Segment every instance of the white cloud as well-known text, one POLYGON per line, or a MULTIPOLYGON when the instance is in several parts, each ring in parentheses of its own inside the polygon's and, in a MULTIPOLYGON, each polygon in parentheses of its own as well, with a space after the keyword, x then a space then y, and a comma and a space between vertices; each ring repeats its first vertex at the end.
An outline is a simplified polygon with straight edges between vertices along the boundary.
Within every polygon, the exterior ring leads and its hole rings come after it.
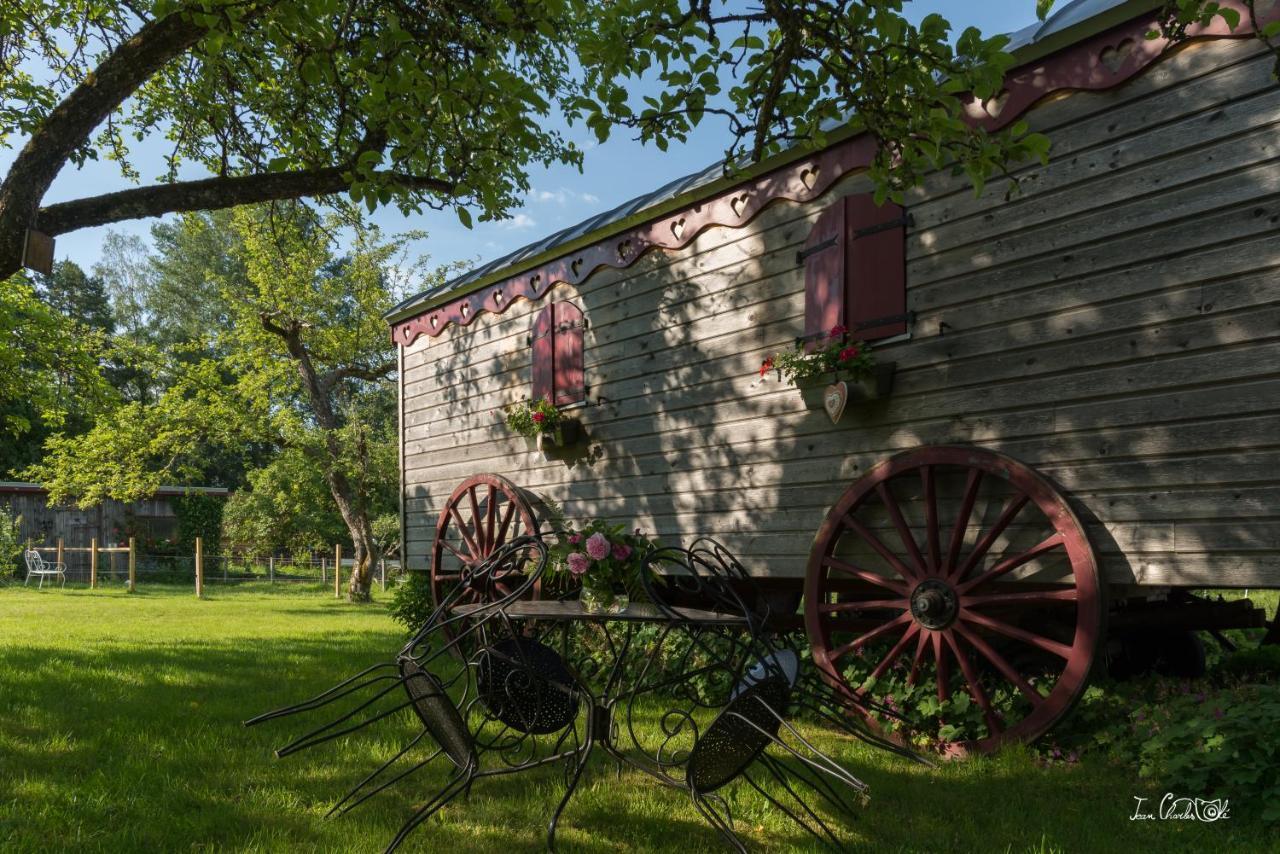
POLYGON ((537 224, 536 220, 523 212, 517 214, 503 223, 504 228, 510 230, 523 230, 535 227, 537 224))
POLYGON ((578 192, 565 187, 561 187, 554 191, 533 189, 530 194, 530 201, 543 204, 553 203, 562 206, 572 203, 594 204, 599 202, 599 197, 589 192, 578 192))

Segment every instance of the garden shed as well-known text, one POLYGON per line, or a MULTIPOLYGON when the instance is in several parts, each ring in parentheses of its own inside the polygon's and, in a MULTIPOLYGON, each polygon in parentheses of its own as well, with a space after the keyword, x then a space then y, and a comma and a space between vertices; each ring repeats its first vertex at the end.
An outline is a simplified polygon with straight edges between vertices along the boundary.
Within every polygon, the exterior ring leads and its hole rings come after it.
MULTIPOLYGON (((1032 585, 1040 599, 1079 602, 1073 633, 1032 644, 1065 659, 1063 708, 1075 697, 1097 652, 1106 599, 1163 598, 1168 587, 1280 587, 1280 240, 1280 89, 1273 76, 1275 56, 1253 37, 1248 15, 1234 33, 1220 20, 1175 47, 1148 37, 1159 3, 1083 0, 1014 35, 1016 66, 998 97, 967 106, 972 121, 993 130, 1022 118, 1052 139, 1051 161, 1017 167, 1017 192, 998 179, 977 196, 965 177, 939 171, 898 205, 875 205, 864 171, 871 153, 866 137, 835 134, 825 150, 787 153, 729 180, 718 163, 403 302, 388 318, 399 353, 403 524, 407 567, 436 571, 451 499, 479 525, 500 481, 457 491, 479 472, 501 476, 578 518, 603 517, 675 542, 712 534, 761 578, 808 579, 807 593, 836 611, 861 598, 864 617, 886 601, 824 587, 840 530, 889 532, 863 541, 863 551, 898 566, 880 547, 902 532, 904 561, 934 568, 968 549, 998 557, 995 540, 1016 541, 1020 508, 1037 505, 1055 533, 1028 541, 1000 573, 1031 580, 1050 551, 1065 545, 1071 590, 1032 585), (785 382, 766 360, 790 348, 820 346, 833 326, 871 346, 877 369, 827 402, 785 382), (582 427, 580 441, 549 455, 530 448, 504 425, 503 406, 545 396, 582 427), (994 480, 1013 485, 1015 498, 980 511, 980 489, 994 480), (881 501, 877 521, 851 521, 868 496, 881 501)), ((926 620, 893 648, 920 656, 944 632, 926 620)), ((966 608, 964 585, 910 607, 966 608)), ((805 615, 810 636, 829 634, 822 609, 805 615)), ((962 642, 979 626, 1016 639, 994 619, 969 625, 962 642)), ((1280 4, 1257 4, 1264 21, 1280 15, 1280 4)))

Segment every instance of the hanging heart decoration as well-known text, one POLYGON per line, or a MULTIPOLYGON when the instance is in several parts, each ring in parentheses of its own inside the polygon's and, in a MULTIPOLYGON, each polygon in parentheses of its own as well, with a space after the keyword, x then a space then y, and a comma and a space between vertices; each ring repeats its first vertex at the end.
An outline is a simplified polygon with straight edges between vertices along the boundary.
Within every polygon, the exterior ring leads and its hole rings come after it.
POLYGON ((845 409, 848 399, 848 391, 847 384, 843 381, 838 381, 826 387, 823 396, 823 406, 833 424, 838 423, 845 409))

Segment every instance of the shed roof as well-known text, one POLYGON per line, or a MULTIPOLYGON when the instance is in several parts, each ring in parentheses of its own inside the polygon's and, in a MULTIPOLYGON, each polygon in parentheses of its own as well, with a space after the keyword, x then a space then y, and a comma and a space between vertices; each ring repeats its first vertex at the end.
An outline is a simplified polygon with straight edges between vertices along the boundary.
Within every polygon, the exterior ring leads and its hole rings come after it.
MULTIPOLYGON (((385 318, 392 324, 439 302, 453 292, 464 292, 484 285, 509 272, 531 267, 556 255, 591 242, 644 219, 646 212, 680 199, 693 200, 717 187, 725 175, 723 158, 704 168, 671 181, 656 189, 478 266, 437 286, 407 299, 386 313, 385 318)), ((1017 65, 1023 65, 1097 33, 1122 21, 1160 6, 1162 0, 1070 0, 1046 19, 1010 33, 1011 41, 1006 49, 1015 55, 1017 65)), ((784 154, 777 159, 790 159, 784 154)))

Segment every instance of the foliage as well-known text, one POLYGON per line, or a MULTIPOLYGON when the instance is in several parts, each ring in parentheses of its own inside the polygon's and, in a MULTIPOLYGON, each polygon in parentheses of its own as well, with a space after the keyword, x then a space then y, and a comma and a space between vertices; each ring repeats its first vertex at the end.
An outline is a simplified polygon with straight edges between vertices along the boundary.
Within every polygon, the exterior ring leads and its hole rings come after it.
POLYGON ((290 554, 319 549, 330 550, 335 543, 349 541, 343 521, 334 504, 322 472, 301 448, 285 447, 271 461, 249 472, 245 486, 234 491, 227 501, 223 517, 223 540, 231 549, 259 554, 290 554))
POLYGON ((762 376, 770 370, 777 369, 782 378, 791 383, 833 372, 848 372, 856 379, 868 376, 874 364, 874 358, 869 345, 860 341, 852 341, 845 326, 837 325, 830 330, 824 338, 820 347, 815 347, 810 342, 798 341, 793 349, 768 357, 760 368, 762 376))
POLYGON ((406 572, 393 590, 389 610, 393 619, 404 627, 407 632, 414 633, 422 627, 435 609, 434 597, 432 593, 429 573, 421 571, 406 572))
POLYGON ((1007 165, 1029 157, 1046 159, 1050 141, 1021 122, 992 134, 965 119, 970 96, 980 103, 997 96, 1013 60, 1006 35, 986 39, 973 27, 954 37, 949 22, 935 13, 913 25, 904 14, 902 0, 836 0, 830 3, 784 0, 743 11, 726 2, 683 4, 673 0, 625 0, 613 3, 578 47, 586 71, 586 95, 572 102, 571 116, 581 117, 603 142, 614 124, 636 129, 663 150, 672 141, 684 141, 706 115, 718 116, 728 121, 732 141, 725 155, 731 167, 759 161, 794 146, 821 147, 836 129, 867 132, 879 145, 870 171, 878 201, 890 196, 898 200, 930 170, 947 167, 966 173, 980 193, 987 176, 1005 172, 1007 165), (663 87, 657 97, 634 98, 630 81, 655 78, 663 87))
POLYGON ((553 432, 558 429, 562 419, 562 414, 549 399, 544 397, 531 404, 527 399, 510 405, 506 409, 506 425, 511 431, 526 438, 535 438, 539 433, 553 432))
POLYGON ((221 533, 222 519, 226 498, 205 493, 192 492, 170 498, 170 505, 177 519, 177 547, 181 554, 193 554, 195 538, 201 537, 203 552, 208 555, 218 554, 221 550, 221 533))
POLYGON ((18 571, 18 559, 22 554, 24 546, 21 540, 20 529, 22 517, 14 513, 9 505, 0 506, 0 576, 4 576, 18 571))
MULTIPOLYGON (((52 430, 63 428, 69 419, 84 418, 111 405, 113 393, 100 375, 99 362, 106 345, 102 333, 63 315, 44 301, 29 281, 16 276, 0 288, 0 337, 6 344, 0 348, 0 431, 16 438, 39 426, 52 430)), ((12 457, 4 461, 11 465, 12 457)))
POLYGON ((1214 672, 1226 677, 1245 678, 1273 681, 1280 681, 1280 645, 1261 645, 1240 648, 1227 655, 1214 667, 1214 672))
POLYGON ((99 276, 89 276, 75 262, 64 260, 54 264, 52 275, 34 274, 38 290, 43 301, 63 316, 72 320, 81 326, 107 333, 113 331, 114 321, 104 283, 99 276))
POLYGON ((0 195, 0 219, 10 220, 21 202, 24 224, 61 166, 112 159, 127 179, 159 182, 128 191, 47 206, 38 213, 40 224, 50 234, 164 212, 344 193, 371 209, 392 203, 405 212, 453 207, 467 224, 472 206, 485 218, 500 218, 528 189, 527 164, 580 163, 582 153, 549 126, 552 103, 573 86, 567 49, 575 21, 569 1, 452 4, 249 0, 168 0, 125 4, 95 0, 10 0, 0 12, 0 146, 31 140, 31 155, 17 159, 0 195), (169 143, 161 175, 142 175, 129 148, 131 141, 162 137, 169 143), (193 171, 209 178, 178 181, 193 171))

